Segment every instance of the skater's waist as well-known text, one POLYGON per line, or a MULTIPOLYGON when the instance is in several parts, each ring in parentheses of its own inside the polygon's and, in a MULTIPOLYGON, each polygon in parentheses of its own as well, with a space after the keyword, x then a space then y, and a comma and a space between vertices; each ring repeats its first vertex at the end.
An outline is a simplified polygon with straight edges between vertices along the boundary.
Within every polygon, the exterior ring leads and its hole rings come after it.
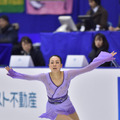
POLYGON ((58 98, 50 98, 48 95, 48 102, 52 104, 58 104, 62 103, 68 98, 68 94, 67 94, 63 96, 58 98))

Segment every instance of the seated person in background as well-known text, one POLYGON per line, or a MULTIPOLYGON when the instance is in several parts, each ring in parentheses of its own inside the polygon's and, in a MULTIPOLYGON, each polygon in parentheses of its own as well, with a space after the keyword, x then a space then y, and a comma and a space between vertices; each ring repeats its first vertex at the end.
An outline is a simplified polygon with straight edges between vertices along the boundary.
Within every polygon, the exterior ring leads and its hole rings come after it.
POLYGON ((14 45, 18 43, 18 31, 19 27, 16 28, 16 25, 13 24, 13 25, 9 23, 9 18, 7 16, 3 15, 1 16, 0 17, 0 43, 10 43, 14 45))
POLYGON ((12 55, 30 55, 32 59, 35 66, 45 66, 45 64, 43 56, 41 51, 37 49, 33 48, 32 42, 30 38, 25 36, 23 37, 22 37, 19 45, 14 47, 12 51, 12 55))
POLYGON ((109 31, 120 31, 120 24, 116 27, 109 26, 111 27, 109 27, 109 31))
MULTIPOLYGON (((89 2, 89 4, 91 8, 87 13, 86 15, 90 15, 92 18, 93 22, 95 26, 95 28, 91 28, 91 29, 89 27, 89 30, 93 29, 95 30, 97 25, 99 28, 99 30, 107 30, 108 28, 108 23, 107 25, 108 18, 108 14, 106 10, 101 6, 101 0, 88 0, 89 2)), ((79 31, 81 27, 81 23, 78 23, 77 26, 77 27, 79 31)))
MULTIPOLYGON (((89 54, 89 57, 91 61, 90 61, 91 63, 93 59, 98 56, 101 51, 105 51, 108 52, 109 46, 108 42, 105 36, 106 35, 100 34, 102 33, 97 33, 94 38, 92 45, 92 50, 89 54)), ((111 65, 111 63, 109 62, 107 62, 103 64, 102 63, 101 67, 110 67, 111 65)))

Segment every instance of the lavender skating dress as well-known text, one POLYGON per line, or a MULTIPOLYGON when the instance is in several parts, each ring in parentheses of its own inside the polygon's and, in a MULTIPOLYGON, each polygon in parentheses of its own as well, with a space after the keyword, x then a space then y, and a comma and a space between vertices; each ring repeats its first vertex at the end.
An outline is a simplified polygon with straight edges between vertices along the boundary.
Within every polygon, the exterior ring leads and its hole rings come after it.
POLYGON ((72 70, 64 71, 64 78, 62 84, 60 86, 56 86, 52 81, 50 77, 49 73, 42 73, 38 75, 27 75, 19 73, 16 72, 11 69, 10 69, 8 74, 6 74, 12 77, 12 78, 16 78, 30 80, 35 80, 42 81, 46 87, 48 98, 48 100, 46 108, 46 113, 43 114, 39 117, 43 118, 47 118, 51 120, 55 120, 58 114, 62 114, 67 115, 71 114, 75 112, 75 109, 72 104, 68 95, 68 90, 70 83, 71 80, 78 75, 92 70, 97 67, 106 62, 112 61, 114 59, 112 55, 109 53, 105 52, 101 52, 98 57, 97 57, 87 66, 86 67, 75 70, 72 70))

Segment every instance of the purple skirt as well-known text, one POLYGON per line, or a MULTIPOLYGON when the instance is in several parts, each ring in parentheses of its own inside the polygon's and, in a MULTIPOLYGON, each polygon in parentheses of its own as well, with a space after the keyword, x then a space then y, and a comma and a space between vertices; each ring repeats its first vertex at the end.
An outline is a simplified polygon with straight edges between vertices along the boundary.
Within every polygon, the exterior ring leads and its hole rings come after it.
POLYGON ((42 118, 47 118, 51 120, 55 120, 55 118, 56 118, 58 114, 66 115, 73 114, 75 111, 75 109, 70 100, 69 97, 62 103, 58 104, 52 104, 48 102, 47 103, 46 109, 46 113, 44 113, 39 117, 42 118))

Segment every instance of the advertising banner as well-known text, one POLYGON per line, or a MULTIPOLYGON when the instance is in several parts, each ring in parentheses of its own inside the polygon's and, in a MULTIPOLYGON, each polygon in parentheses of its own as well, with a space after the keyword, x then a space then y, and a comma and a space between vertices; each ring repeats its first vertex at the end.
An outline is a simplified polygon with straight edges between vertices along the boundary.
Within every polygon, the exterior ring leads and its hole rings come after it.
POLYGON ((4 12, 8 13, 13 12, 14 13, 19 12, 23 12, 24 10, 24 0, 0 0, 0 13, 4 12))
POLYGON ((73 0, 26 0, 26 6, 28 15, 29 14, 41 14, 39 15, 46 14, 51 14, 55 15, 66 14, 71 14, 72 12, 73 0))

